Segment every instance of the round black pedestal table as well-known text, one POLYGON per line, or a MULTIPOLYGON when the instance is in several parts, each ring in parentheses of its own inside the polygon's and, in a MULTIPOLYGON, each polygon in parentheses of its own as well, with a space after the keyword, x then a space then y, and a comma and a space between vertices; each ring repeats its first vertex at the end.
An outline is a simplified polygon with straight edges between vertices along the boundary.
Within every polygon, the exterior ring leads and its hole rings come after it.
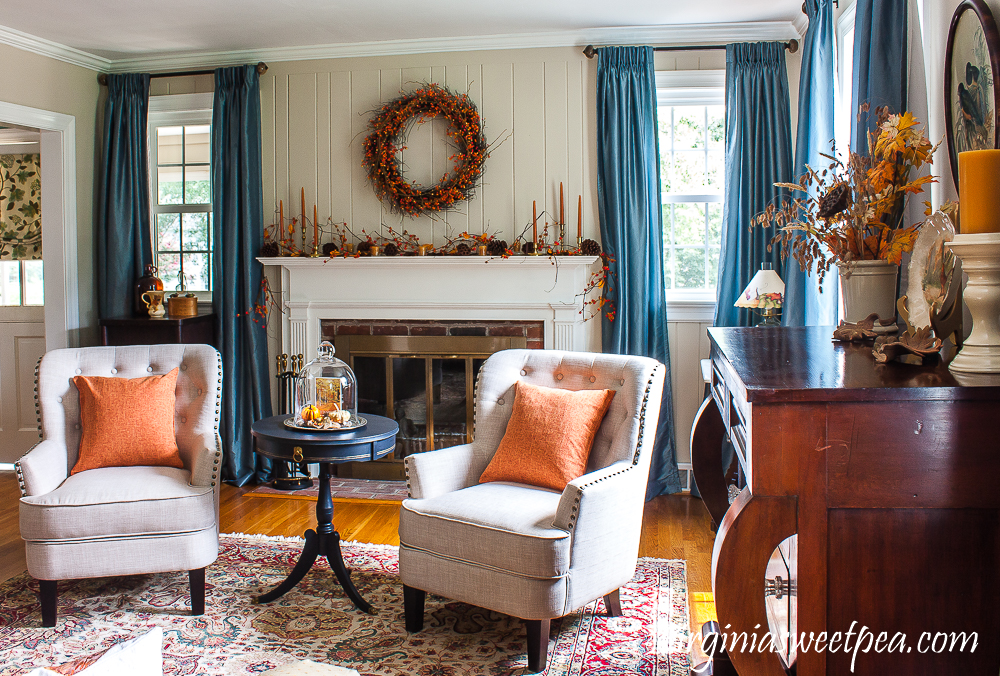
POLYGON ((357 608, 371 614, 372 606, 363 599, 351 580, 341 554, 339 533, 332 527, 333 507, 330 485, 331 466, 338 463, 376 460, 392 453, 399 425, 391 419, 371 414, 358 414, 369 421, 365 427, 347 432, 309 432, 287 428, 283 423, 289 416, 285 414, 259 420, 252 425, 252 433, 256 442, 257 452, 272 459, 303 463, 318 463, 320 468, 319 479, 319 495, 316 508, 317 529, 305 531, 305 541, 301 555, 287 578, 271 591, 256 597, 255 603, 267 603, 280 597, 302 580, 318 557, 326 557, 341 586, 357 608))

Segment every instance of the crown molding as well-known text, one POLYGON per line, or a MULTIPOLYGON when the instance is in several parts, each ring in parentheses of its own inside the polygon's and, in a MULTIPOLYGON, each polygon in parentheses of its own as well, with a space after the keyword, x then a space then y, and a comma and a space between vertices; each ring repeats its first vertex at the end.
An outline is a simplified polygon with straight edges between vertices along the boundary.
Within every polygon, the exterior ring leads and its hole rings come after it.
POLYGON ((106 72, 149 72, 235 65, 261 61, 276 62, 448 52, 498 50, 614 44, 647 44, 655 46, 799 39, 804 31, 804 24, 799 20, 755 22, 595 28, 582 30, 378 41, 229 51, 206 51, 181 54, 161 54, 113 59, 101 57, 9 28, 0 26, 0 42, 22 49, 94 70, 106 72))
POLYGON ((5 44, 26 51, 96 71, 105 71, 112 67, 113 61, 90 53, 42 38, 8 27, 0 25, 0 44, 5 44))

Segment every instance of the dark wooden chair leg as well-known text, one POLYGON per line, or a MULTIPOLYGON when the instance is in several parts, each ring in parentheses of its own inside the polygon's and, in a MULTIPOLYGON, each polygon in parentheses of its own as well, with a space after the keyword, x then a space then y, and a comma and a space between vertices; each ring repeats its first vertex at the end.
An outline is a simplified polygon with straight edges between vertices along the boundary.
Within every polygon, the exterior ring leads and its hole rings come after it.
POLYGON ((203 615, 205 611, 205 590, 206 568, 197 569, 189 571, 189 577, 191 601, 192 615, 196 616, 203 615))
POLYGON ((547 661, 547 654, 551 619, 543 620, 524 620, 526 629, 528 672, 537 673, 545 670, 547 661))
POLYGON ((57 616, 57 588, 58 582, 54 580, 39 580, 42 621, 42 627, 55 627, 57 616))
POLYGON ((418 633, 423 629, 424 611, 425 591, 418 589, 409 587, 404 585, 403 590, 404 610, 405 626, 408 633, 418 633))
POLYGON ((619 617, 623 615, 620 599, 620 589, 615 589, 614 591, 608 594, 603 597, 607 612, 609 617, 619 617))

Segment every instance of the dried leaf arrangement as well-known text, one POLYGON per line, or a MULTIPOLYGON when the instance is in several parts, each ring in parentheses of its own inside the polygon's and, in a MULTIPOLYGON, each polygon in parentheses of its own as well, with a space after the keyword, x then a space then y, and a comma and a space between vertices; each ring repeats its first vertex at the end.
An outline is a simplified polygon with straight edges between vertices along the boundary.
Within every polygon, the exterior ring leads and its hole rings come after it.
POLYGON ((424 84, 411 93, 402 94, 379 109, 368 122, 368 134, 363 143, 364 156, 362 165, 378 197, 395 212, 413 217, 455 209, 459 202, 470 198, 478 186, 489 151, 480 116, 475 104, 467 94, 457 94, 438 84, 424 84), (403 177, 403 163, 400 153, 405 147, 407 133, 413 124, 421 123, 439 116, 449 122, 448 134, 456 149, 449 159, 453 162, 452 170, 444 175, 438 183, 429 187, 422 187, 403 177))
POLYGON ((897 336, 879 336, 874 343, 873 354, 876 362, 882 364, 893 359, 906 358, 906 355, 913 355, 919 358, 920 363, 938 354, 942 346, 942 340, 932 335, 931 327, 923 327, 915 330, 911 329, 897 336))
MULTIPOLYGON (((818 171, 809 167, 797 183, 775 183, 776 186, 792 192, 794 197, 784 197, 778 205, 772 204, 752 219, 753 226, 777 228, 767 249, 779 245, 783 259, 790 255, 798 261, 802 270, 809 271, 815 266, 820 285, 832 264, 866 260, 882 260, 899 265, 902 254, 911 250, 921 223, 906 226, 903 222, 905 204, 908 196, 922 192, 927 184, 937 181, 930 173, 910 179, 911 173, 931 164, 936 149, 917 126, 917 120, 911 113, 891 114, 887 107, 877 108, 877 129, 868 133, 868 157, 849 150, 845 161, 836 157, 836 147, 831 144, 830 165, 818 171)), ((869 105, 863 104, 860 111, 867 112, 869 105)))
POLYGON ((833 341, 852 342, 861 342, 875 338, 879 335, 874 331, 874 323, 880 319, 877 313, 871 313, 865 319, 855 323, 849 323, 842 320, 840 324, 834 331, 833 336, 833 341))

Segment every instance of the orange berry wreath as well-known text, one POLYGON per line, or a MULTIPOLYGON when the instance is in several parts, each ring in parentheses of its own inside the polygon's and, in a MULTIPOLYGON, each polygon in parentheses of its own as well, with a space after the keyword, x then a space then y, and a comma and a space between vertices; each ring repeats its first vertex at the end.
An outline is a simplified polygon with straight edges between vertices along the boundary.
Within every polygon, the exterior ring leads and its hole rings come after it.
POLYGON ((411 93, 404 94, 382 107, 368 123, 369 135, 365 138, 363 167, 380 200, 387 202, 393 211, 415 217, 420 215, 454 209, 457 203, 472 197, 480 180, 489 149, 477 108, 467 94, 456 94, 437 84, 425 84, 411 93), (454 162, 453 169, 434 186, 425 187, 407 181, 402 174, 402 161, 398 152, 405 147, 406 135, 412 123, 440 117, 451 123, 447 132, 457 150, 449 159, 454 162))

